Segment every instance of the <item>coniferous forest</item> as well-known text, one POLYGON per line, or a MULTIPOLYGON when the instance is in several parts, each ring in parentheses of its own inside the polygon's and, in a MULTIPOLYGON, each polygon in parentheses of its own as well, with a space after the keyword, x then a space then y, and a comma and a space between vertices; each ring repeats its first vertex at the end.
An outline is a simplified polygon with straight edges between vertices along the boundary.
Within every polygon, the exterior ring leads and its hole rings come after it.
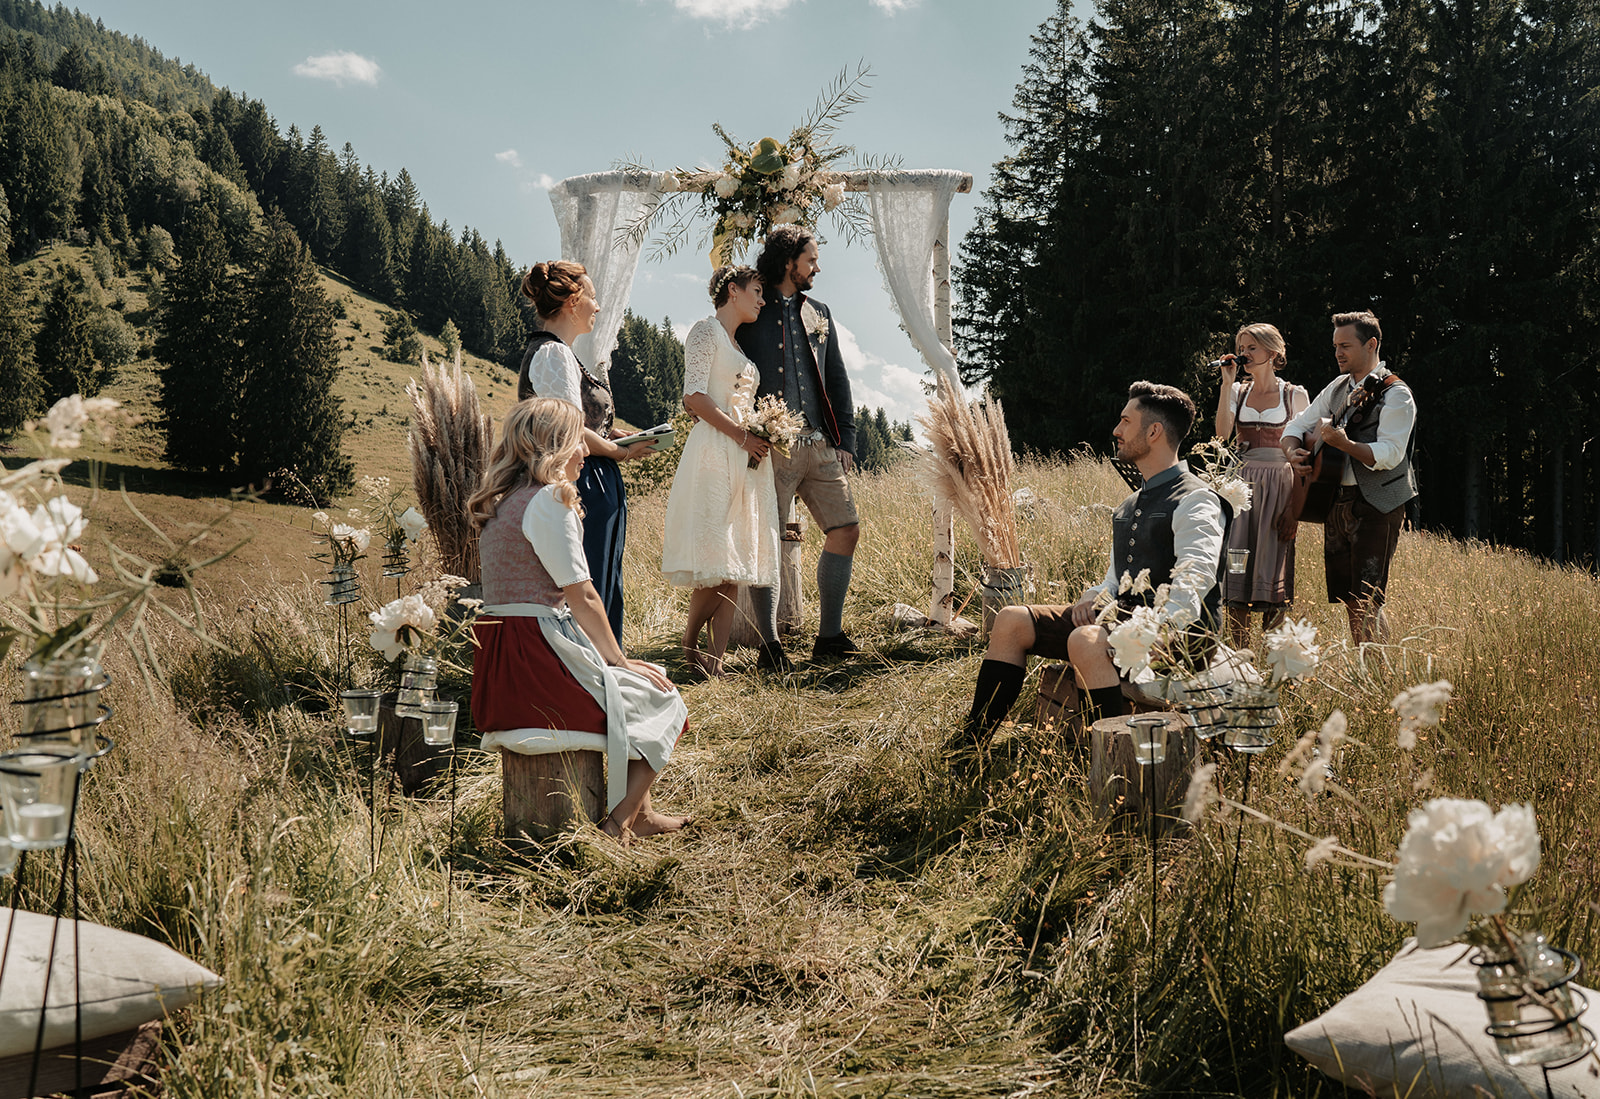
POLYGON ((1015 443, 1048 451, 1104 441, 1133 377, 1184 385, 1196 398, 1208 429, 1219 380, 1202 366, 1232 348, 1232 334, 1245 322, 1274 322, 1289 341, 1289 377, 1314 393, 1333 377, 1330 314, 1369 307, 1382 319, 1384 359, 1413 386, 1420 412, 1416 446, 1422 524, 1592 565, 1600 551, 1600 449, 1591 437, 1600 385, 1596 212, 1600 212, 1600 138, 1593 90, 1600 81, 1600 11, 1592 0, 1246 0, 1232 5, 1205 0, 1099 0, 1085 25, 1064 0, 1038 30, 1011 112, 1001 117, 1012 153, 999 164, 960 257, 957 334, 971 380, 986 380, 1005 402, 1015 443))

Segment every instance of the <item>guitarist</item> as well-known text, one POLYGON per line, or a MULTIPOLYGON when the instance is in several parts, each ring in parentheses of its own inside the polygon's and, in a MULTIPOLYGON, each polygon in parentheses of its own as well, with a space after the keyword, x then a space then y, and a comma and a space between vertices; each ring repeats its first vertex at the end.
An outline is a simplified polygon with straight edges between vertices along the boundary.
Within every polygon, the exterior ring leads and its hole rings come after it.
POLYGON ((1280 445, 1299 475, 1310 475, 1312 455, 1308 445, 1331 448, 1347 457, 1342 481, 1325 521, 1324 552, 1329 601, 1345 603, 1353 642, 1387 641, 1387 625, 1383 611, 1389 570, 1408 502, 1418 494, 1410 458, 1417 410, 1409 387, 1380 360, 1381 328, 1374 313, 1364 311, 1334 314, 1333 348, 1340 375, 1285 427, 1280 445))

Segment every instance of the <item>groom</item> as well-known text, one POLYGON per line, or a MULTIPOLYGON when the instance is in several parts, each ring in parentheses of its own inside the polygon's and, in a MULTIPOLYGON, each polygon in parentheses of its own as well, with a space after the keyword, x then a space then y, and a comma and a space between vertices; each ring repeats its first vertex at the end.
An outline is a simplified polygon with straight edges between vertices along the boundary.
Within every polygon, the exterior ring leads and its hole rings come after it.
MULTIPOLYGON (((846 476, 853 466, 856 435, 851 391, 828 307, 806 296, 820 270, 817 241, 811 230, 784 224, 770 231, 756 263, 767 298, 757 319, 737 329, 737 343, 760 371, 758 397, 775 394, 806 421, 806 432, 787 458, 771 453, 781 524, 789 524, 797 492, 826 536, 816 570, 821 625, 813 649, 813 660, 853 655, 862 652, 843 631, 842 616, 860 524, 846 476)), ((749 591, 762 641, 757 667, 786 672, 791 665, 777 637, 774 589, 753 587, 749 591)))

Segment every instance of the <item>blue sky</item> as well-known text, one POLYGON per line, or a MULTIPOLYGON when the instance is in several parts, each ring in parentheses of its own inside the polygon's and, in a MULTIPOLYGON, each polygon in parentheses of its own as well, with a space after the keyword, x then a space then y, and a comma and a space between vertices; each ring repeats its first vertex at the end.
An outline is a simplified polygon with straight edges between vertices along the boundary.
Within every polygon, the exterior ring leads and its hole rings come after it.
MULTIPOLYGON (((955 196, 951 234, 958 243, 971 221, 992 164, 1007 153, 996 114, 1009 109, 1034 29, 1055 10, 1054 0, 540 0, 468 0, 452 5, 395 0, 381 6, 326 0, 280 0, 246 5, 228 0, 80 0, 79 10, 205 71, 215 83, 264 100, 281 128, 321 125, 335 151, 349 141, 362 161, 391 174, 407 167, 437 219, 474 227, 523 265, 558 255, 559 235, 544 186, 567 176, 602 170, 625 158, 663 168, 720 163, 721 146, 710 126, 717 121, 745 143, 770 135, 782 139, 839 71, 863 61, 874 71, 867 100, 840 128, 839 138, 864 154, 899 157, 905 167, 965 169, 975 175, 975 194, 955 196)), ((868 245, 825 246, 814 295, 828 303, 859 349, 852 370, 858 405, 884 406, 895 420, 907 419, 923 405, 918 381, 927 373, 897 324, 868 245)), ((704 289, 710 262, 691 248, 663 263, 641 261, 630 306, 657 323, 669 315, 680 332, 710 311, 704 289)))

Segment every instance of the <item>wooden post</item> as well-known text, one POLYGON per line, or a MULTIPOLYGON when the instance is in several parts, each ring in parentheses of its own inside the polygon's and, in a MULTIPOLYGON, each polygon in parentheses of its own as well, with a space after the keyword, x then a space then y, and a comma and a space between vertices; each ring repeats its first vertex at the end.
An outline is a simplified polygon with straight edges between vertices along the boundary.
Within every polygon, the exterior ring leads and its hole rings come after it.
MULTIPOLYGON (((1104 818, 1131 812, 1140 819, 1152 809, 1166 817, 1175 817, 1174 806, 1180 806, 1190 778, 1198 743, 1186 715, 1175 713, 1166 715, 1167 742, 1165 759, 1160 764, 1142 765, 1134 758, 1134 744, 1127 717, 1104 718, 1091 725, 1090 795, 1098 816, 1104 818)), ((1161 828, 1171 827, 1169 818, 1161 828)))
MULTIPOLYGON (((778 631, 781 637, 799 631, 803 625, 805 609, 802 569, 803 557, 804 522, 797 508, 793 513, 795 521, 786 525, 781 535, 780 550, 780 579, 776 612, 778 631)), ((742 647, 759 648, 761 640, 747 586, 740 584, 736 612, 730 632, 729 651, 742 647)))
POLYGON ((577 818, 597 823, 604 813, 606 788, 602 752, 584 750, 558 753, 526 754, 502 749, 502 797, 507 839, 522 835, 538 840, 548 839, 566 828, 577 818))
MULTIPOLYGON (((931 591, 927 618, 938 625, 948 626, 954 617, 954 514, 950 507, 938 503, 933 510, 933 562, 931 570, 931 591)), ((948 347, 953 343, 953 323, 951 310, 949 253, 946 242, 948 235, 948 220, 943 231, 933 245, 932 274, 934 282, 934 309, 935 329, 939 339, 948 347)))

